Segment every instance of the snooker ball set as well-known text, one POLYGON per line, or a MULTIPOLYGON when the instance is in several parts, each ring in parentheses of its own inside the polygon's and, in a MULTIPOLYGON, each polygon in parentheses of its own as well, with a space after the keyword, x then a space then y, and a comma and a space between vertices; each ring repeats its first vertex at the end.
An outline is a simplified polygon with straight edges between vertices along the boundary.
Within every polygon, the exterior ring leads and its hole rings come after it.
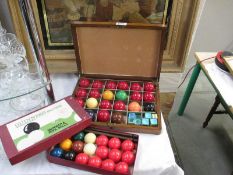
POLYGON ((89 128, 76 134, 70 138, 64 140, 49 150, 48 158, 51 162, 60 164, 80 169, 82 169, 100 173, 103 174, 132 174, 134 164, 137 152, 138 136, 133 134, 122 133, 95 128, 89 128))
MULTIPOLYGON (((115 126, 123 125, 127 126, 127 130, 131 132, 130 126, 137 127, 146 128, 147 132, 151 133, 147 128, 159 128, 160 122, 160 116, 158 111, 157 98, 157 88, 157 84, 149 81, 131 81, 125 80, 103 79, 99 79, 85 78, 81 77, 74 91, 74 95, 77 101, 86 111, 92 119, 95 124, 100 124, 101 126, 111 124, 115 126)), ((136 130, 138 133, 143 130, 136 130)))

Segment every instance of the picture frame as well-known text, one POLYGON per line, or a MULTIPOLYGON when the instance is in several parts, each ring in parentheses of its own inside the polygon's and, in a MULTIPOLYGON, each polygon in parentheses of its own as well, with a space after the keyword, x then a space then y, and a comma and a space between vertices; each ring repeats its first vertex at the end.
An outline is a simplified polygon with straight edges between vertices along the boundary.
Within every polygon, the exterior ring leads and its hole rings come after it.
MULTIPOLYGON (((170 0, 169 3, 173 2, 170 10, 170 15, 167 19, 167 25, 169 25, 169 29, 166 34, 167 40, 163 56, 162 67, 162 72, 182 72, 184 68, 185 61, 192 38, 192 34, 196 22, 196 18, 198 11, 200 0, 170 0)), ((66 48, 68 47, 57 49, 47 49, 44 43, 44 37, 42 31, 43 29, 40 20, 39 12, 38 11, 37 0, 29 0, 32 6, 41 44, 46 60, 47 65, 50 73, 77 73, 77 67, 75 55, 73 48, 66 48)), ((12 0, 8 2, 10 13, 12 17, 13 25, 17 36, 25 46, 27 51, 27 55, 30 61, 30 59, 33 53, 30 49, 30 44, 28 41, 25 28, 26 27, 22 21, 22 19, 18 0, 12 0)))
POLYGON ((141 23, 165 24, 167 15, 168 4, 169 0, 114 0, 68 0, 64 1, 60 0, 51 1, 47 0, 38 0, 37 5, 40 18, 41 27, 43 28, 42 32, 46 49, 65 49, 63 48, 72 49, 73 44, 70 26, 70 21, 76 20, 81 21, 86 21, 113 22, 141 23))

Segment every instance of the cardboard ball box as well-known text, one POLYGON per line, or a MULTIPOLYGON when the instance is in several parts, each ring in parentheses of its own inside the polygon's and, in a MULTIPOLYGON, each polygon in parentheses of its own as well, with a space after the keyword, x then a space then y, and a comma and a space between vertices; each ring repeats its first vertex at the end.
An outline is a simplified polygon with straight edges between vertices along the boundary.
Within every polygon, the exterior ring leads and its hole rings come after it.
MULTIPOLYGON (((99 167, 93 167, 90 163, 92 157, 98 156, 98 155, 97 151, 92 155, 91 156, 87 156, 89 159, 83 162, 83 159, 81 160, 82 164, 77 161, 79 154, 81 157, 83 153, 85 148, 86 143, 85 142, 83 138, 79 138, 75 139, 74 135, 73 137, 69 138, 73 142, 72 144, 74 145, 75 142, 80 142, 84 144, 84 149, 82 146, 81 151, 79 149, 79 152, 73 150, 73 146, 68 150, 70 151, 64 151, 63 149, 63 153, 57 157, 53 155, 53 151, 62 147, 61 144, 59 144, 52 148, 48 150, 48 152, 47 157, 50 162, 61 165, 75 168, 101 174, 112 175, 112 174, 121 175, 123 174, 132 175, 133 173, 134 166, 136 159, 138 140, 139 140, 138 135, 125 133, 117 131, 115 131, 107 129, 102 129, 98 127, 90 127, 81 132, 84 132, 86 136, 88 133, 92 133, 96 135, 97 139, 94 143, 96 150, 102 146, 100 144, 99 147, 97 141, 99 136, 106 136, 108 139, 108 144, 105 146, 108 150, 106 154, 107 157, 104 157, 100 158, 101 162, 97 165, 95 165, 99 167), (121 153, 120 160, 117 160, 114 164, 114 166, 109 169, 105 169, 104 166, 104 161, 108 159, 108 160, 111 159, 110 152, 115 149, 113 149, 109 147, 109 143, 112 138, 119 138, 121 142, 121 147, 116 149, 121 153), (134 157, 130 163, 129 161, 128 169, 126 172, 122 172, 118 170, 117 169, 117 165, 119 169, 119 164, 120 164, 125 161, 125 155, 127 151, 126 151, 122 150, 122 146, 126 140, 129 141, 129 140, 133 142, 134 146, 132 150, 128 151, 132 153, 134 157), (69 153, 69 152, 73 152, 75 157, 71 160, 67 160, 65 154, 69 153)), ((68 159, 70 158, 69 156, 68 159)))

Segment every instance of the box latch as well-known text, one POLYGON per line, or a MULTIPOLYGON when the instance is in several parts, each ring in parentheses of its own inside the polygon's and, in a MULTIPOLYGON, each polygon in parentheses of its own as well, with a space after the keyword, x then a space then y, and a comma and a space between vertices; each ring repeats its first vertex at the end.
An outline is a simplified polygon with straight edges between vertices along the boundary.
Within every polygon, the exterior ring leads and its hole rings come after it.
POLYGON ((123 28, 127 26, 127 23, 123 22, 116 22, 117 29, 118 28, 123 28))

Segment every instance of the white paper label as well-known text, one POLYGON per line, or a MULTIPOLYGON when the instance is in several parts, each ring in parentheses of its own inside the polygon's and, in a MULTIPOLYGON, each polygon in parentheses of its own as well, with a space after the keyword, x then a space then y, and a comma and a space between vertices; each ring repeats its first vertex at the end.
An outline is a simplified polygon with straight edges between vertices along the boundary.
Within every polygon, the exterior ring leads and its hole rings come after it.
POLYGON ((34 144, 55 134, 63 130, 80 121, 81 121, 81 119, 65 100, 62 100, 45 108, 28 115, 13 122, 8 124, 7 125, 8 130, 17 149, 19 151, 29 147, 34 144))

